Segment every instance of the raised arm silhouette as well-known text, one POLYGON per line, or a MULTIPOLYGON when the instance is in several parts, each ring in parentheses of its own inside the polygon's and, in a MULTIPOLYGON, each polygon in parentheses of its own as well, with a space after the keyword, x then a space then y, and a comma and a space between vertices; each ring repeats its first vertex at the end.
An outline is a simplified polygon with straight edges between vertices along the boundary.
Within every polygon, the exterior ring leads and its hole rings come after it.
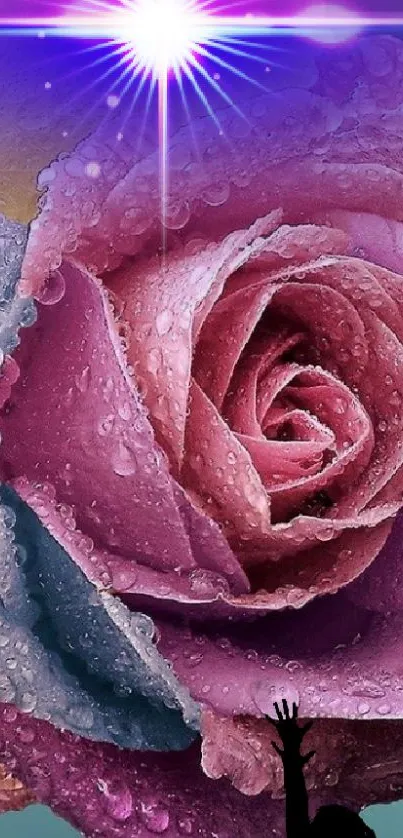
POLYGON ((343 806, 331 805, 321 807, 310 823, 309 814, 308 797, 304 774, 304 767, 316 752, 311 751, 304 755, 300 751, 305 736, 312 726, 312 721, 300 726, 298 722, 298 706, 293 702, 291 715, 286 699, 282 701, 283 711, 281 711, 278 702, 274 703, 277 718, 265 717, 275 728, 282 743, 282 749, 276 742, 272 742, 274 748, 281 758, 283 763, 286 800, 286 838, 376 838, 375 834, 356 813, 343 806))

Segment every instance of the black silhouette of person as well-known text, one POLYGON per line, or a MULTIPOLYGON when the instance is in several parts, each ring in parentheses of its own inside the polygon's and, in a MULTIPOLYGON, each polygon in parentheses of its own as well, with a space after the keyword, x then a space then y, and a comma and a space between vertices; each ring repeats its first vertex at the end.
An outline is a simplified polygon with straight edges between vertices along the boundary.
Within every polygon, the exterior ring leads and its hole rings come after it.
POLYGON ((328 805, 320 808, 311 823, 309 817, 308 797, 304 774, 304 767, 314 755, 314 750, 302 756, 301 749, 303 739, 312 726, 313 721, 299 727, 297 706, 294 702, 291 716, 287 701, 283 700, 283 712, 281 712, 278 703, 274 703, 277 718, 265 717, 275 728, 284 747, 280 748, 276 742, 272 742, 273 746, 282 759, 284 772, 284 781, 286 796, 286 822, 287 838, 376 838, 375 834, 356 813, 341 805, 328 805))

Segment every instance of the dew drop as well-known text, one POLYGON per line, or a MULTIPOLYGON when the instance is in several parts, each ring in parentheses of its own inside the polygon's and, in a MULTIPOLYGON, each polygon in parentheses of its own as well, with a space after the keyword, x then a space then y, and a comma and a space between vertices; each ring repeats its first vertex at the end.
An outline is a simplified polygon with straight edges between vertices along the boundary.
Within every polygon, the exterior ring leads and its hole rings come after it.
POLYGON ((125 421, 129 421, 131 417, 131 414, 130 405, 126 403, 118 407, 118 413, 120 417, 121 418, 125 421))
POLYGON ((91 374, 89 366, 86 366, 79 375, 76 376, 76 384, 81 393, 87 392, 89 386, 91 374))
POLYGON ((381 704, 377 709, 377 713, 378 711, 379 715, 384 716, 388 715, 391 713, 391 709, 390 705, 386 704, 381 704))
POLYGON ((156 803, 148 803, 142 802, 140 806, 140 817, 143 823, 149 831, 155 834, 162 834, 167 831, 170 821, 169 814, 167 810, 156 803))
POLYGON ((124 477, 133 475, 136 470, 136 462, 134 454, 132 450, 122 442, 120 442, 118 448, 113 457, 112 464, 115 474, 124 477))
POLYGON ((183 817, 178 820, 178 829, 181 834, 186 835, 191 835, 193 832, 193 823, 190 817, 183 817))
POLYGON ((300 662, 296 660, 291 660, 286 663, 284 668, 285 668, 288 672, 293 673, 303 668, 300 662))
POLYGON ((127 591, 131 589, 135 583, 138 575, 136 570, 129 567, 124 569, 113 572, 113 587, 121 593, 127 591))
POLYGON ((208 206, 221 206, 227 201, 230 195, 230 187, 228 183, 224 182, 219 182, 210 185, 202 194, 202 199, 208 206))
MULTIPOLYGON (((18 714, 16 708, 12 706, 4 707, 3 714, 3 718, 6 723, 14 723, 18 717, 18 714)), ((0 683, 0 697, 1 701, 10 701, 15 697, 15 693, 14 689, 10 699, 4 699, 2 692, 2 685, 5 679, 1 678, 0 683)))
POLYGON ((165 309, 165 310, 158 314, 156 318, 156 326, 157 332, 159 336, 163 336, 168 333, 172 325, 173 320, 172 313, 169 309, 165 309))
POLYGON ((316 535, 317 540, 322 541, 329 541, 334 537, 335 533, 334 528, 330 526, 322 529, 318 529, 318 531, 316 535))
POLYGON ((68 713, 68 717, 74 725, 80 728, 85 730, 89 729, 93 726, 94 720, 94 716, 92 710, 88 708, 78 706, 74 706, 69 709, 68 713))
POLYGON ((37 704, 37 699, 36 694, 28 692, 24 692, 21 697, 19 705, 22 711, 29 713, 33 712, 37 704))
POLYGON ((35 732, 30 728, 24 727, 19 730, 18 733, 20 740, 25 744, 30 744, 34 741, 35 737, 35 732))
POLYGON ((219 593, 224 594, 229 592, 229 584, 227 580, 219 574, 212 571, 206 570, 198 567, 189 574, 189 580, 191 589, 196 595, 205 596, 215 596, 219 593))
POLYGON ((329 771, 325 777, 325 785, 329 787, 332 787, 337 785, 339 781, 339 774, 335 771, 329 771))
POLYGON ((85 168, 85 172, 87 176, 91 178, 96 179, 100 176, 101 172, 101 167, 99 163, 95 161, 91 161, 86 164, 85 168))
POLYGON ((102 418, 98 425, 98 432, 100 436, 105 436, 109 435, 113 427, 114 421, 114 415, 111 414, 102 418))
POLYGON ((97 786, 104 796, 104 804, 106 812, 115 820, 119 822, 127 821, 131 817, 133 810, 133 798, 131 792, 125 785, 121 785, 119 781, 107 782, 102 780, 98 780, 97 786))
POLYGON ((352 695, 361 698, 383 698, 385 695, 385 691, 378 684, 369 682, 370 681, 364 681, 364 682, 355 686, 352 691, 352 695))
POLYGON ((176 230, 184 228, 188 222, 190 217, 190 209, 188 201, 177 201, 167 207, 163 220, 164 225, 167 229, 176 230))
POLYGON ((47 280, 41 291, 38 295, 38 299, 42 305, 53 305, 60 301, 64 296, 66 287, 64 277, 60 271, 54 271, 47 280))

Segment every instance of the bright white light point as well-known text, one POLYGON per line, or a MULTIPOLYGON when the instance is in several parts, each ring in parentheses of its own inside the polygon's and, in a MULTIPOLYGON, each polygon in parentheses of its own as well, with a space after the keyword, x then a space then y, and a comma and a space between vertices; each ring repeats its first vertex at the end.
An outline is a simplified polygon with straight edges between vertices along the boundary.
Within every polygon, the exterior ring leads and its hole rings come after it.
POLYGON ((120 102, 120 100, 119 96, 111 94, 107 98, 107 104, 109 108, 113 109, 117 108, 120 102))
POLYGON ((85 172, 88 176, 92 178, 96 178, 100 176, 101 170, 100 164, 94 161, 87 163, 85 167, 85 172))
MULTIPOLYGON (((201 39, 201 27, 207 22, 207 15, 199 9, 195 0, 138 0, 132 14, 132 36, 130 40, 139 65, 144 67, 147 71, 152 72, 158 77, 169 71, 180 67, 186 62, 201 39)), ((128 39, 127 30, 124 38, 128 39)))
POLYGON ((323 28, 318 25, 314 27, 309 27, 307 34, 311 40, 326 44, 337 44, 349 41, 359 33, 360 30, 355 24, 350 27, 346 25, 350 17, 354 17, 354 14, 348 9, 340 5, 326 4, 321 4, 308 7, 299 15, 300 19, 307 18, 323 21, 323 28), (343 20, 343 26, 336 26, 333 24, 326 25, 326 18, 343 20))

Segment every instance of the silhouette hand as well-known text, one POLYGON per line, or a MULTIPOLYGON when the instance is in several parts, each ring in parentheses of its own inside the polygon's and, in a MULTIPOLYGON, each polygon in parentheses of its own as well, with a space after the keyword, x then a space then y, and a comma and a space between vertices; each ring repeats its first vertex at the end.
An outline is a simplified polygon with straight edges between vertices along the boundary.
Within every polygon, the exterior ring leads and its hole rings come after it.
POLYGON ((277 702, 274 703, 277 719, 274 719, 267 715, 266 718, 275 728, 282 741, 283 749, 278 746, 276 742, 272 742, 273 747, 283 760, 292 759, 299 759, 303 765, 307 764, 316 752, 312 751, 305 755, 300 754, 301 745, 306 734, 312 728, 313 722, 308 722, 304 725, 300 727, 298 724, 298 710, 297 705, 293 702, 292 713, 291 717, 287 701, 282 700, 283 712, 281 712, 277 702))

